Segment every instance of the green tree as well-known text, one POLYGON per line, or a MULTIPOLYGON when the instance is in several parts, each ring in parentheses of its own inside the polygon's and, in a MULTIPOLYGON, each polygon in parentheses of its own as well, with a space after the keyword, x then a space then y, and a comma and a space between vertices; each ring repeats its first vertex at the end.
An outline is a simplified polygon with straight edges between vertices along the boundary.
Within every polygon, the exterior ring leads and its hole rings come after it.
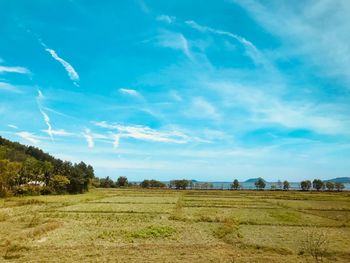
POLYGON ((100 187, 103 188, 109 188, 114 187, 114 183, 112 179, 111 180, 109 176, 108 176, 105 178, 100 179, 100 187))
POLYGON ((315 190, 319 191, 323 188, 324 184, 322 180, 318 179, 314 179, 312 184, 314 189, 317 189, 315 190))
POLYGON ((290 186, 290 184, 286 179, 283 183, 283 189, 285 190, 289 190, 290 186))
POLYGON ((189 181, 184 179, 180 180, 174 180, 170 181, 170 186, 171 188, 182 189, 186 189, 188 187, 189 183, 189 181))
POLYGON ((124 187, 128 186, 128 181, 127 177, 123 176, 122 176, 118 177, 118 178, 116 183, 118 187, 124 187))
POLYGON ((53 189, 54 193, 58 194, 62 194, 67 192, 67 186, 68 186, 70 182, 68 178, 66 176, 58 175, 53 175, 49 183, 49 186, 53 189))
POLYGON ((342 191, 345 187, 345 185, 343 183, 337 182, 335 184, 335 189, 338 191, 342 191))
POLYGON ((311 186, 311 181, 309 180, 303 180, 305 181, 301 181, 300 186, 302 190, 302 191, 306 191, 310 190, 311 186))
POLYGON ((0 196, 6 196, 9 192, 11 190, 12 186, 11 182, 13 178, 17 177, 21 169, 22 164, 18 162, 11 162, 7 160, 0 160, 0 196))
POLYGON ((240 188, 240 184, 238 180, 236 179, 235 179, 232 184, 231 187, 232 189, 237 190, 240 188))
POLYGON ((264 189, 266 185, 265 181, 261 178, 259 178, 255 183, 255 185, 258 190, 262 190, 264 189))
POLYGON ((328 190, 329 191, 333 191, 335 187, 335 184, 333 182, 329 181, 327 182, 326 183, 326 187, 328 190))

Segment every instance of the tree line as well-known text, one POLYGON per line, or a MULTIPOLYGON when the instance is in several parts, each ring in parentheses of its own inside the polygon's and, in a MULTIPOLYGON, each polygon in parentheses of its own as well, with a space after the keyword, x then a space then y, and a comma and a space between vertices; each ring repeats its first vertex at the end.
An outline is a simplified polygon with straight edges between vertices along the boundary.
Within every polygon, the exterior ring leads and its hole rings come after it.
POLYGON ((69 193, 71 194, 82 193, 88 190, 92 180, 95 176, 93 167, 82 162, 78 163, 72 163, 67 161, 63 161, 44 152, 40 149, 32 146, 26 146, 19 143, 10 141, 0 136, 0 197, 16 195, 60 194, 69 193))
MULTIPOLYGON (((115 182, 109 177, 104 178, 100 179, 94 179, 96 187, 107 188, 124 187, 155 188, 162 188, 179 189, 183 190, 188 189, 214 189, 214 185, 212 183, 204 182, 194 182, 191 180, 182 179, 178 180, 172 180, 168 183, 167 183, 152 179, 150 180, 146 179, 139 183, 128 183, 128 179, 124 176, 120 176, 115 182)), ((312 182, 307 180, 300 182, 300 189, 303 191, 308 191, 312 189, 312 188, 317 191, 323 190, 334 191, 342 191, 345 187, 343 183, 327 181, 325 182, 319 179, 316 179, 312 182)), ((286 180, 284 181, 278 181, 277 183, 271 184, 271 190, 282 190, 286 191, 290 190, 290 183, 286 180)), ((254 183, 257 190, 264 190, 266 187, 266 182, 263 178, 258 178, 254 183)), ((230 189, 235 190, 244 189, 239 181, 236 178, 232 183, 230 189)))
MULTIPOLYGON (((312 189, 316 190, 317 191, 325 190, 332 191, 342 191, 345 187, 345 186, 342 182, 323 181, 319 179, 315 179, 311 182, 310 180, 305 180, 300 182, 300 189, 303 191, 308 191, 312 189)), ((287 180, 283 181, 284 182, 278 181, 277 184, 271 184, 271 190, 289 190, 290 188, 290 184, 287 180)), ((254 184, 257 190, 264 190, 266 186, 266 182, 261 178, 257 179, 254 184)), ((235 179, 231 185, 231 189, 232 189, 236 190, 241 189, 241 185, 237 179, 235 179)))

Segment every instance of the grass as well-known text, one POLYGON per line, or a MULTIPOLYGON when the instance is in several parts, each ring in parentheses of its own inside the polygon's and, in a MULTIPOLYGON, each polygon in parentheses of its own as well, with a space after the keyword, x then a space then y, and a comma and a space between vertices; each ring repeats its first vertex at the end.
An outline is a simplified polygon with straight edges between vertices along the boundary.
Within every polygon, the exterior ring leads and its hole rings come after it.
POLYGON ((311 249, 305 249, 305 240, 313 240, 308 233, 320 233, 327 241, 327 252, 322 257, 323 262, 350 262, 350 194, 346 192, 340 193, 323 192, 318 193, 257 191, 208 191, 202 190, 183 191, 148 189, 96 189, 82 195, 42 196, 0 199, 0 262, 173 262, 281 262, 282 257, 284 262, 315 262, 311 249))

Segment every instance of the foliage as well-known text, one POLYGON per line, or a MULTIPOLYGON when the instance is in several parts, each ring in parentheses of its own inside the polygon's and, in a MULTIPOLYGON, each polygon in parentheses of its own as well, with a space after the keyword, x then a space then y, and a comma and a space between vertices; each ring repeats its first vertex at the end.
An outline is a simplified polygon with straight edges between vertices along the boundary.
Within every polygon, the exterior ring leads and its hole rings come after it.
POLYGON ((130 237, 135 238, 145 238, 143 239, 150 238, 154 238, 169 237, 173 235, 176 231, 174 228, 167 226, 160 226, 158 227, 154 226, 150 226, 131 233, 130 236, 130 237))
POLYGON ((290 184, 286 179, 283 183, 283 190, 289 190, 290 186, 290 184))
POLYGON ((255 185, 258 190, 262 190, 264 189, 266 185, 265 181, 261 178, 259 178, 255 183, 255 185))
POLYGON ((333 182, 329 181, 328 182, 327 181, 325 185, 326 187, 329 191, 333 191, 335 187, 335 184, 333 182))
POLYGON ((345 187, 345 185, 343 183, 337 182, 335 184, 335 189, 338 191, 342 191, 345 187))
POLYGON ((311 186, 311 181, 307 180, 303 180, 305 181, 301 181, 300 186, 302 190, 302 191, 306 191, 310 190, 311 186))
POLYGON ((116 184, 118 187, 124 187, 128 186, 128 181, 127 177, 123 176, 119 176, 121 177, 118 177, 116 184))
POLYGON ((101 178, 99 181, 99 187, 104 188, 111 188, 115 186, 115 184, 113 180, 109 178, 111 177, 107 176, 106 178, 101 178))
POLYGON ((317 189, 315 190, 319 191, 323 188, 324 184, 322 180, 318 179, 314 179, 312 184, 314 189, 317 189))
POLYGON ((185 189, 189 186, 190 182, 189 180, 183 179, 181 180, 174 180, 170 181, 170 188, 181 189, 185 189))
POLYGON ((90 182, 94 177, 94 172, 93 167, 82 162, 75 164, 58 159, 33 146, 27 146, 14 142, 5 139, 0 136, 0 197, 13 194, 18 195, 32 195, 56 193, 82 193, 88 190, 90 182))
POLYGON ((237 190, 240 188, 240 184, 238 180, 236 179, 235 179, 232 184, 231 187, 232 189, 237 190))
POLYGON ((305 232, 305 238, 301 243, 301 253, 306 253, 312 256, 314 259, 316 263, 321 262, 322 262, 324 256, 328 254, 329 246, 329 239, 327 233, 316 228, 314 228, 310 230, 305 232))
POLYGON ((152 179, 153 180, 145 180, 140 183, 140 186, 143 188, 164 188, 166 185, 162 182, 152 179))

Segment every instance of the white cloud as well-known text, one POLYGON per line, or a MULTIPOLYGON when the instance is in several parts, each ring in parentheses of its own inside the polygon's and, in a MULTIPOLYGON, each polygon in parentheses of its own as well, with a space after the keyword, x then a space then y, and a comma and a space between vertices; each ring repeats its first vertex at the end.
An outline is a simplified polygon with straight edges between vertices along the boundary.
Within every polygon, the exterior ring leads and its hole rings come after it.
POLYGON ((11 73, 26 74, 30 74, 30 72, 27 68, 21 67, 14 67, 4 66, 0 66, 0 74, 3 73, 11 73))
POLYGON ((62 64, 62 65, 65 69, 67 71, 68 75, 73 82, 74 84, 78 86, 79 76, 78 74, 71 64, 66 61, 58 56, 55 50, 47 48, 45 50, 50 53, 53 58, 62 64))
MULTIPOLYGON (((189 138, 188 136, 178 131, 158 131, 145 126, 125 126, 117 124, 109 124, 103 121, 104 122, 95 122, 96 126, 112 130, 116 130, 120 133, 114 136, 119 136, 118 141, 117 140, 119 146, 119 138, 130 138, 147 141, 159 142, 170 143, 183 144, 188 142, 189 138)), ((113 138, 116 140, 116 137, 113 138)))
POLYGON ((208 118, 212 119, 217 120, 221 117, 220 116, 217 111, 215 107, 209 102, 203 98, 201 97, 197 97, 193 99, 192 103, 192 107, 188 112, 188 114, 194 116, 202 118, 208 118))
POLYGON ((45 123, 48 127, 47 132, 52 140, 53 140, 53 138, 52 125, 51 127, 49 116, 41 109, 39 109, 44 118, 44 121, 45 123))
POLYGON ((128 95, 137 97, 141 97, 141 94, 137 91, 133 89, 120 88, 119 90, 120 92, 128 95))
POLYGON ((216 29, 210 27, 204 26, 198 24, 194 21, 190 20, 185 22, 188 26, 201 32, 207 32, 224 36, 229 37, 237 41, 244 46, 247 54, 253 61, 256 65, 262 64, 260 65, 270 66, 268 62, 266 60, 263 55, 256 47, 252 42, 243 37, 233 33, 216 29))
POLYGON ((94 146, 94 138, 90 130, 89 129, 85 129, 85 133, 84 131, 83 135, 87 142, 89 148, 93 148, 94 146))
POLYGON ((190 49, 188 40, 187 40, 183 34, 167 31, 162 31, 162 33, 157 36, 157 45, 161 46, 162 47, 171 48, 177 50, 179 50, 185 54, 188 58, 192 59, 192 55, 190 49))
MULTIPOLYGON (((320 134, 327 134, 331 135, 342 134, 349 134, 350 121, 347 119, 346 114, 339 113, 335 113, 333 109, 328 105, 316 105, 310 102, 304 101, 287 101, 280 98, 278 94, 266 93, 258 87, 252 86, 244 86, 230 82, 207 82, 208 87, 213 90, 219 91, 224 100, 223 104, 229 107, 231 106, 243 109, 250 114, 249 118, 245 117, 245 121, 256 124, 275 124, 288 128, 308 129, 320 134)), ((337 105, 341 108, 343 106, 337 105)), ((247 127, 248 129, 253 127, 247 127)))
POLYGON ((349 29, 350 25, 349 17, 350 9, 350 2, 346 0, 332 1, 313 1, 313 0, 285 3, 281 1, 269 1, 265 2, 249 0, 240 1, 236 0, 235 2, 247 10, 254 19, 263 27, 268 31, 279 38, 281 45, 280 49, 273 52, 278 55, 278 59, 287 59, 297 56, 302 57, 307 65, 321 70, 322 77, 326 76, 334 77, 349 86, 350 82, 350 77, 349 73, 350 65, 350 33, 349 29))
POLYGON ((4 82, 0 82, 0 91, 4 91, 16 93, 20 93, 21 92, 18 88, 18 87, 8 83, 4 82))
POLYGON ((7 125, 7 126, 14 129, 18 129, 18 127, 14 125, 10 124, 7 125))
POLYGON ((40 141, 37 136, 36 136, 33 134, 29 132, 19 132, 15 134, 22 138, 34 144, 38 144, 40 141))
POLYGON ((52 129, 42 130, 46 133, 50 135, 51 138, 53 135, 60 136, 71 136, 75 134, 66 131, 62 129, 54 130, 51 128, 52 129))
POLYGON ((120 139, 120 135, 116 134, 112 134, 113 142, 113 147, 115 148, 119 147, 120 139))
POLYGON ((160 15, 156 17, 156 20, 159 21, 164 22, 170 24, 174 22, 176 18, 174 16, 170 16, 166 15, 162 14, 164 15, 160 15))

